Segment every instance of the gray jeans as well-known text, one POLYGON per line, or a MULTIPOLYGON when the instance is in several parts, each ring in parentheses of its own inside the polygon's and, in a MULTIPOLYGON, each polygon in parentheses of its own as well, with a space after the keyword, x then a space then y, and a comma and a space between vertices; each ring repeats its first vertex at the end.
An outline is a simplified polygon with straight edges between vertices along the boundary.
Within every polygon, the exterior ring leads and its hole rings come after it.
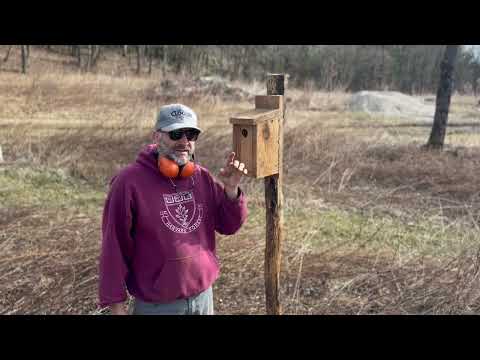
POLYGON ((213 294, 212 287, 211 287, 197 295, 186 299, 177 300, 171 303, 161 304, 163 303, 146 303, 137 299, 132 302, 129 313, 133 315, 214 315, 213 304, 213 294))

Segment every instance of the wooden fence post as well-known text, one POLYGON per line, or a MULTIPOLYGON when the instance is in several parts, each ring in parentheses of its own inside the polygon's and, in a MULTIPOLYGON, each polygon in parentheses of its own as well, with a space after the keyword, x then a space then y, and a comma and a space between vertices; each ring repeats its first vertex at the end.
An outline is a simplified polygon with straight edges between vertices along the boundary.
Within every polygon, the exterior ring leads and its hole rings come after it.
MULTIPOLYGON (((279 119, 279 173, 265 178, 266 229, 265 268, 265 284, 266 306, 267 314, 272 315, 280 315, 282 311, 279 298, 281 257, 281 245, 283 237, 283 194, 282 190, 283 160, 283 128, 285 112, 285 102, 284 100, 281 119, 279 119)), ((267 95, 284 95, 284 74, 271 74, 267 76, 267 95)))

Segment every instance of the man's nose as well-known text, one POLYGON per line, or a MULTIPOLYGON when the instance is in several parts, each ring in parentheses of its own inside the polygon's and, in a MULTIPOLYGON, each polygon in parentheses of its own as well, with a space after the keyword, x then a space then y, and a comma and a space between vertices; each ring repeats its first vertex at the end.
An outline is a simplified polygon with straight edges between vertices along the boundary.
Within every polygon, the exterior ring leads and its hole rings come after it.
POLYGON ((188 143, 188 140, 185 133, 183 133, 182 136, 178 141, 178 142, 185 143, 185 144, 188 143))

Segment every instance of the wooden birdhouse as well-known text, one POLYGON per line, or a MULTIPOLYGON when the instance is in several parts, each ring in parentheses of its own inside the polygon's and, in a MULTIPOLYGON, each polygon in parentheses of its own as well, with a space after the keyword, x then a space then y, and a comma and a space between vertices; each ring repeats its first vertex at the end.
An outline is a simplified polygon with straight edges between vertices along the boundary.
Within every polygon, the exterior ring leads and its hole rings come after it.
POLYGON ((269 96, 256 96, 255 101, 255 109, 231 117, 230 122, 233 126, 233 148, 239 161, 243 162, 248 170, 248 176, 256 178, 262 178, 279 173, 279 146, 280 122, 283 117, 283 96, 279 95, 271 95, 269 96))

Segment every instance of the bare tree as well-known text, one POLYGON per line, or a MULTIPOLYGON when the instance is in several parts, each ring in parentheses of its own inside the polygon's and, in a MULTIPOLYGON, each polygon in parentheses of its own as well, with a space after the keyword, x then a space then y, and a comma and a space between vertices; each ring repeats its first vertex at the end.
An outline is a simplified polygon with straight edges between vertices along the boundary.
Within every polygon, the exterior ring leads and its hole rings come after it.
POLYGON ((380 45, 381 47, 381 61, 379 75, 379 86, 380 90, 383 90, 385 83, 385 45, 380 45))
POLYGON ((139 75, 141 70, 141 57, 142 59, 141 45, 136 45, 137 63, 137 65, 136 74, 139 75))
POLYGON ((101 45, 94 45, 94 48, 92 56, 92 66, 96 66, 96 65, 101 53, 101 45))
POLYGON ((26 72, 28 64, 28 51, 29 53, 28 49, 27 51, 28 45, 21 45, 21 49, 22 67, 22 73, 25 74, 26 74, 26 72))
POLYGON ((81 68, 82 64, 81 51, 81 45, 71 45, 71 56, 76 58, 78 67, 81 68))
POLYGON ((101 49, 100 45, 88 45, 88 51, 89 49, 88 55, 86 69, 88 71, 90 71, 92 67, 94 67, 96 64, 100 54, 100 49, 101 49))
POLYGON ((88 54, 86 68, 87 72, 89 72, 92 64, 93 52, 93 46, 95 45, 88 45, 88 54))
POLYGON ((4 62, 8 61, 9 56, 12 48, 13 46, 14 45, 10 45, 7 51, 5 58, 3 60, 4 62))
POLYGON ((168 45, 162 45, 163 58, 162 63, 162 71, 163 75, 165 75, 167 68, 168 60, 169 62, 168 54, 169 48, 168 50, 168 45))
POLYGON ((477 95, 477 91, 480 78, 480 62, 475 62, 472 67, 472 88, 475 98, 477 95))
POLYGON ((153 52, 154 49, 153 46, 154 45, 145 45, 146 54, 148 57, 148 66, 149 64, 148 70, 148 74, 151 75, 152 71, 153 52))
POLYGON ((76 54, 78 66, 81 70, 82 65, 81 50, 81 45, 77 45, 75 46, 76 50, 76 54))
POLYGON ((441 69, 440 82, 438 88, 436 100, 436 107, 431 134, 426 147, 439 149, 443 148, 447 125, 448 120, 448 116, 453 86, 453 78, 455 63, 460 45, 447 45, 445 51, 443 60, 441 64, 441 69))

